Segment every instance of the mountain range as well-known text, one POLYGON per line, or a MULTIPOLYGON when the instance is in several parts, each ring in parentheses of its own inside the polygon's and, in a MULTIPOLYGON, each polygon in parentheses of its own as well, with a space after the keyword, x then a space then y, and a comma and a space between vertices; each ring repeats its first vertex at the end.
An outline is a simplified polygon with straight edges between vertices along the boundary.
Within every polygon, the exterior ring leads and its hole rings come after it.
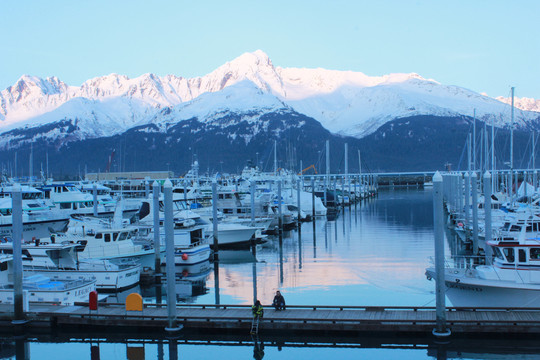
MULTIPOLYGON (((225 169, 234 172, 248 160, 269 155, 274 139, 280 144, 278 153, 281 163, 298 168, 301 159, 304 164, 321 163, 324 139, 332 142, 332 154, 341 154, 331 162, 335 171, 343 168, 343 144, 348 143, 352 151, 361 150, 370 168, 380 170, 431 170, 446 162, 462 163, 464 144, 475 120, 480 130, 485 124, 497 127, 501 164, 509 147, 507 139, 511 112, 508 98, 492 98, 458 86, 444 85, 416 74, 394 74, 372 77, 359 72, 277 67, 263 51, 246 53, 204 76, 190 79, 174 75, 160 76, 148 74, 132 79, 122 75, 113 74, 88 80, 80 86, 69 86, 54 76, 46 79, 24 75, 13 85, 0 92, 0 159, 5 167, 23 172, 29 168, 20 164, 32 151, 36 165, 47 161, 54 172, 75 173, 82 167, 92 171, 112 169, 107 159, 116 152, 115 165, 117 170, 145 170, 170 168, 181 173, 188 169, 194 155, 205 161, 209 170, 225 169), (404 150, 401 146, 428 157, 411 161, 401 159, 404 150), (445 148, 440 148, 452 130, 455 140, 445 148), (16 151, 19 158, 17 166, 13 163, 16 151)), ((516 141, 516 147, 525 153, 529 145, 528 133, 538 128, 540 117, 540 100, 515 98, 515 115, 516 141)))

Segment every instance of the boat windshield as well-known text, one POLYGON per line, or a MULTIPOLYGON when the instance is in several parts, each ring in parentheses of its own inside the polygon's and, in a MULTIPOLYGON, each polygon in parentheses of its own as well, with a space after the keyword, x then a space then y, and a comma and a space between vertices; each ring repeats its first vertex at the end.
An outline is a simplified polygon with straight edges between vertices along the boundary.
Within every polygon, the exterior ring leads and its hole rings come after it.
POLYGON ((514 253, 514 249, 512 248, 503 248, 503 251, 504 255, 509 263, 513 263, 515 259, 514 253))
POLYGON ((494 256, 498 259, 502 261, 504 261, 505 260, 503 255, 501 251, 498 247, 493 247, 494 256))

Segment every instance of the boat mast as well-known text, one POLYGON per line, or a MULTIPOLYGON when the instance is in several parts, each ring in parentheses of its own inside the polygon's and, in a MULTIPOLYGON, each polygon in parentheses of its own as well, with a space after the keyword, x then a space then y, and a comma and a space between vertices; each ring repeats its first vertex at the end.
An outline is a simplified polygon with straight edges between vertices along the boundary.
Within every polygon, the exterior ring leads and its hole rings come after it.
POLYGON ((30 154, 29 161, 29 183, 32 184, 33 168, 33 144, 31 144, 30 154))
POLYGON ((492 167, 491 165, 492 171, 492 191, 495 192, 497 191, 497 187, 495 186, 497 179, 497 177, 495 173, 495 153, 494 146, 495 142, 494 123, 494 118, 492 119, 491 140, 492 144, 491 145, 491 157, 492 167))
POLYGON ((510 179, 509 183, 510 183, 509 187, 510 193, 510 202, 512 202, 513 190, 513 138, 514 116, 514 87, 511 87, 511 119, 510 140, 510 179))
POLYGON ((348 154, 348 143, 345 143, 345 168, 345 183, 342 182, 343 192, 346 185, 348 188, 349 196, 351 196, 351 185, 349 179, 349 173, 348 154))
POLYGON ((489 146, 488 139, 487 122, 485 122, 484 129, 484 170, 487 171, 488 171, 489 167, 489 146))
POLYGON ((473 109, 473 130, 472 149, 472 159, 473 163, 472 170, 475 171, 476 169, 476 109, 473 109))
POLYGON ((535 131, 533 131, 532 138, 532 169, 534 170, 536 169, 535 162, 535 145, 536 138, 535 131))
POLYGON ((359 168, 359 174, 360 178, 362 176, 362 172, 361 157, 361 152, 362 151, 358 150, 358 154, 359 168))
POLYGON ((277 175, 277 142, 275 139, 274 144, 274 175, 277 175))

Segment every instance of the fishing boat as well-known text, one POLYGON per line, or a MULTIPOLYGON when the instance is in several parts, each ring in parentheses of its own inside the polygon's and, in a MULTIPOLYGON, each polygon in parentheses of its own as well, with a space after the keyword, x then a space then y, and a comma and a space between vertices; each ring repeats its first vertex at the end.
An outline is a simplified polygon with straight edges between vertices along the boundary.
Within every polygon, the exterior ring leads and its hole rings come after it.
MULTIPOLYGON (((23 277, 23 297, 26 296, 29 302, 39 302, 52 303, 62 305, 72 305, 76 302, 83 302, 88 300, 90 292, 96 290, 96 280, 78 280, 60 279, 52 280, 47 276, 39 274, 32 275, 23 277)), ((0 254, 0 303, 5 303, 12 304, 14 301, 13 256, 6 254, 0 254)))
MULTIPOLYGON (((510 226, 507 231, 502 231, 500 237, 487 243, 493 251, 493 257, 492 264, 482 265, 473 265, 469 262, 455 261, 455 265, 444 267, 445 276, 446 294, 454 306, 462 307, 507 307, 524 308, 539 307, 540 301, 540 230, 537 226, 538 221, 530 221, 528 222, 519 222, 510 226), (533 232, 533 225, 537 228, 533 232), (514 231, 519 227, 520 231, 514 231), (512 226, 515 228, 509 231, 512 226)), ((426 272, 427 279, 435 278, 435 268, 428 268, 426 272)))
MULTIPOLYGON (((61 232, 66 231, 69 221, 69 217, 58 212, 47 209, 37 210, 33 207, 28 207, 28 204, 23 204, 23 238, 27 239, 47 237, 53 232, 61 232)), ((5 197, 0 199, 0 238, 12 237, 12 202, 11 198, 5 197)))
MULTIPOLYGON (((115 200, 114 205, 108 201, 101 202, 96 198, 95 210, 94 207, 94 198, 91 193, 83 192, 73 183, 54 183, 47 184, 39 188, 44 194, 45 199, 50 199, 51 204, 56 208, 63 211, 73 217, 95 216, 102 218, 111 218, 115 215, 115 211, 118 205, 115 200)), ((131 219, 138 211, 138 209, 130 208, 126 209, 122 208, 122 217, 125 219, 131 219)), ((110 189, 100 186, 99 189, 103 196, 110 189)))
MULTIPOLYGON (((22 254, 23 270, 26 275, 41 274, 46 276, 53 280, 65 279, 68 280, 95 280, 97 289, 103 291, 120 291, 135 286, 140 280, 141 265, 134 263, 115 264, 107 260, 99 260, 93 259, 79 260, 77 254, 77 248, 82 245, 65 242, 61 243, 41 242, 40 238, 30 242, 26 242, 22 244, 22 254)), ((12 253, 12 243, 0 243, 0 250, 4 253, 12 253)))
POLYGON ((153 268, 155 264, 155 250, 150 242, 140 241, 134 242, 138 229, 132 226, 128 227, 121 227, 90 219, 72 220, 71 224, 66 234, 59 234, 55 237, 57 242, 61 242, 65 241, 81 245, 77 248, 79 260, 90 259, 103 259, 110 260, 115 264, 136 262, 141 264, 143 271, 147 268, 153 268))
MULTIPOLYGON (((205 241, 204 230, 205 226, 193 225, 185 228, 175 227, 173 232, 174 240, 175 265, 194 265, 209 260, 211 252, 210 245, 205 241)), ((153 228, 149 226, 139 226, 138 236, 149 241, 153 241, 154 235, 153 228)), ((162 249, 165 249, 166 243, 164 228, 160 228, 160 245, 162 249)), ((166 264, 166 257, 162 257, 162 263, 166 264)))

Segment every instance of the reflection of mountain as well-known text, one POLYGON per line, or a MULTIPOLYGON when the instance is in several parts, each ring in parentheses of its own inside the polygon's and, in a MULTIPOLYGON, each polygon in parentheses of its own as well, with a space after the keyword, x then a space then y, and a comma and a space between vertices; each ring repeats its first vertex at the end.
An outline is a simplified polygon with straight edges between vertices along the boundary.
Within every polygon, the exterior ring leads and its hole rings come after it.
POLYGON ((233 264, 248 263, 252 263, 257 261, 256 256, 254 256, 251 250, 219 250, 219 260, 220 264, 233 264))
POLYGON ((392 225, 412 227, 413 230, 424 230, 433 228, 432 191, 424 191, 400 189, 385 191, 387 190, 379 191, 379 196, 376 200, 378 204, 374 207, 376 216, 388 224, 392 225))

